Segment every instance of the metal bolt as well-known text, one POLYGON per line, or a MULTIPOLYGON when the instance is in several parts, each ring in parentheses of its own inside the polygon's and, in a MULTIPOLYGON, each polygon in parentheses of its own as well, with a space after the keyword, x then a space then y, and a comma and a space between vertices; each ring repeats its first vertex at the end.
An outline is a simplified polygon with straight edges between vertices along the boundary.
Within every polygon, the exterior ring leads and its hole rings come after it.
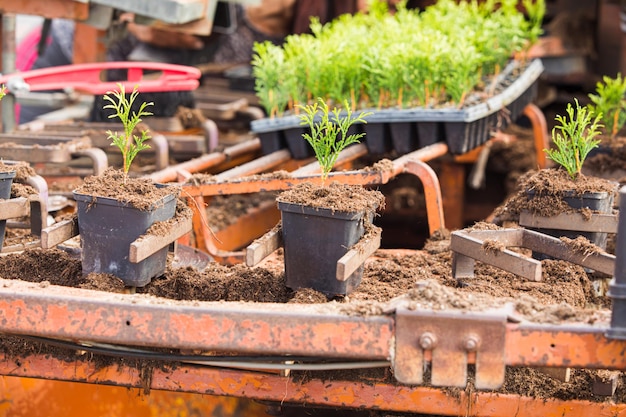
POLYGON ((464 345, 465 349, 469 352, 473 352, 477 350, 479 346, 480 342, 479 338, 475 336, 469 336, 465 341, 464 345))
POLYGON ((419 343, 422 348, 423 349, 427 350, 432 349, 435 347, 436 343, 436 336, 430 332, 426 332, 421 335, 419 339, 419 343))

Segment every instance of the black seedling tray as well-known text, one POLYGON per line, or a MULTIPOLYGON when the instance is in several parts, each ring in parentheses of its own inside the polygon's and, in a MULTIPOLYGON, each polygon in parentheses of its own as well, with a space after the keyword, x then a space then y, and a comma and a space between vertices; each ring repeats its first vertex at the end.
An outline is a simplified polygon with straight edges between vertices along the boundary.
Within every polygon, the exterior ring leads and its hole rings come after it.
MULTIPOLYGON (((438 142, 446 142, 451 154, 463 154, 485 143, 495 131, 506 127, 520 116, 526 106, 533 101, 537 93, 537 81, 543 70, 541 59, 532 60, 517 76, 516 71, 520 71, 521 63, 513 60, 497 78, 494 90, 498 92, 485 100, 465 107, 394 109, 367 109, 362 111, 373 112, 366 118, 367 122, 360 127, 366 134, 364 141, 371 154, 382 154, 392 150, 401 155, 438 142)), ((303 150, 301 144, 308 145, 304 139, 293 138, 294 132, 303 131, 299 116, 291 114, 282 117, 257 119, 251 123, 251 129, 261 140, 263 153, 267 154, 287 147, 298 160, 312 155, 308 152, 303 150)))

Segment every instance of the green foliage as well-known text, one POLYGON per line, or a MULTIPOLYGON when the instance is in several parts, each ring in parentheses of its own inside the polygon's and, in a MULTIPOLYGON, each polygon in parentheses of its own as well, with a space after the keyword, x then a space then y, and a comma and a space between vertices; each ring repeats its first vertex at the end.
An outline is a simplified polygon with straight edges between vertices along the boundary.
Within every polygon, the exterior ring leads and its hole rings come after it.
POLYGON ((561 125, 556 125, 552 131, 552 140, 556 148, 544 150, 549 158, 566 169, 571 178, 574 179, 580 174, 583 164, 589 152, 593 149, 597 147, 600 141, 594 138, 600 134, 600 129, 602 126, 600 122, 602 115, 595 115, 594 112, 587 107, 581 107, 575 99, 576 109, 569 102, 566 110, 568 117, 557 115, 555 119, 561 125))
POLYGON ((3 84, 0 88, 0 100, 2 100, 6 94, 6 86, 4 85, 3 84))
POLYGON ((542 23, 544 19, 546 11, 546 7, 545 0, 523 0, 522 3, 528 17, 527 36, 529 40, 529 44, 535 43, 542 34, 543 34, 542 23))
POLYGON ((136 85, 131 93, 127 98, 124 86, 122 84, 118 84, 119 91, 111 91, 104 95, 103 99, 111 104, 104 105, 102 109, 110 109, 115 112, 107 117, 112 118, 119 118, 124 128, 124 132, 120 134, 117 132, 107 131, 108 138, 112 140, 112 144, 118 147, 122 153, 123 161, 124 183, 126 181, 130 167, 134 159, 140 151, 151 147, 144 142, 152 137, 145 130, 141 130, 141 136, 134 135, 134 131, 138 124, 142 121, 141 117, 153 115, 145 109, 154 103, 142 102, 136 112, 132 110, 133 105, 139 93, 136 85))
POLYGON ((348 146, 359 142, 365 133, 358 133, 348 134, 349 128, 356 123, 366 123, 365 118, 372 113, 360 113, 354 116, 346 100, 344 104, 344 111, 336 107, 330 110, 328 105, 321 97, 312 104, 299 107, 305 112, 300 115, 301 125, 309 127, 311 133, 304 133, 303 136, 312 147, 322 170, 322 183, 326 180, 335 163, 340 152, 348 146))
POLYGON ((260 103, 271 117, 282 114, 289 100, 288 95, 282 84, 285 76, 285 54, 282 48, 273 44, 268 41, 261 43, 254 43, 253 48, 252 64, 253 70, 253 75, 255 79, 255 90, 259 99, 260 103))
POLYGON ((467 94, 483 83, 482 77, 497 74, 515 54, 522 51, 539 36, 541 21, 545 12, 545 0, 524 0, 528 18, 518 9, 517 0, 441 0, 422 10, 406 8, 407 1, 400 1, 392 14, 385 0, 369 0, 369 13, 345 14, 323 25, 315 18, 311 20, 311 34, 289 35, 281 47, 269 43, 255 44, 252 63, 258 97, 270 117, 291 110, 298 112, 300 105, 312 104, 315 97, 321 97, 328 103, 342 103, 347 99, 355 109, 393 107, 402 108, 462 105, 467 94))
POLYGON ((621 78, 623 77, 619 73, 615 79, 608 76, 603 76, 603 82, 598 82, 596 86, 596 94, 588 94, 591 102, 588 106, 595 114, 602 114, 601 121, 607 134, 614 138, 626 122, 626 100, 623 98, 626 93, 626 79, 621 78))

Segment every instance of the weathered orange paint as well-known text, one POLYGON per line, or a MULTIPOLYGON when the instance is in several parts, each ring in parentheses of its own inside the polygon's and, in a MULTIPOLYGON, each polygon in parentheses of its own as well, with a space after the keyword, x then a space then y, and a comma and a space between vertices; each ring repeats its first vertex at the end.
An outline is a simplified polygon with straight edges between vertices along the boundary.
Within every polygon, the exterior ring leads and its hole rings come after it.
POLYGON ((220 396, 212 396, 199 394, 153 390, 148 394, 144 394, 142 389, 94 384, 89 384, 29 378, 0 377, 0 416, 23 417, 85 417, 123 416, 144 417, 175 417, 200 415, 217 417, 250 416, 266 417, 265 406, 256 402, 243 398, 220 396))
POLYGON ((19 1, 11 0, 0 0, 0 11, 4 13, 27 14, 36 15, 48 18, 58 18, 80 20, 86 20, 89 16, 89 4, 77 1, 61 0, 23 0, 19 1))
POLYGON ((626 345, 624 341, 608 339, 604 335, 604 329, 600 327, 595 327, 594 332, 590 331, 590 326, 564 326, 544 328, 540 326, 529 327, 514 325, 509 325, 506 339, 507 351, 507 363, 512 366, 526 364, 531 362, 539 366, 578 367, 604 369, 608 368, 621 370, 626 369, 626 345))
MULTIPOLYGON (((609 402, 593 402, 577 400, 538 399, 517 395, 486 392, 451 392, 447 390, 421 386, 405 386, 382 381, 338 380, 328 378, 303 380, 271 374, 218 369, 208 367, 179 365, 174 369, 165 370, 160 368, 154 369, 151 381, 151 389, 178 392, 189 392, 288 403, 360 409, 377 409, 398 412, 433 414, 446 416, 490 417, 515 416, 519 417, 554 416, 582 417, 593 416, 626 416, 626 404, 613 404, 609 402)), ((122 386, 141 387, 141 381, 135 369, 115 365, 102 370, 95 370, 92 364, 80 361, 69 364, 53 358, 40 356, 30 356, 21 360, 21 366, 17 367, 9 359, 0 357, 0 374, 79 381, 95 384, 116 384, 122 386)))

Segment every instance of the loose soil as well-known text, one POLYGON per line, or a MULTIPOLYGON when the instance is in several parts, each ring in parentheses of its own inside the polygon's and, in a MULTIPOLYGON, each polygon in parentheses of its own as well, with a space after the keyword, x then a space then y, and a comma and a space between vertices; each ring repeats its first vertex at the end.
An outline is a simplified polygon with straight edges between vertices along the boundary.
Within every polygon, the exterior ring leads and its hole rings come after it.
MULTIPOLYGON (((520 211, 527 210, 536 215, 549 217, 557 214, 577 211, 562 200, 565 195, 580 195, 586 193, 616 193, 618 186, 616 182, 593 176, 587 176, 583 174, 579 174, 576 179, 572 180, 564 169, 556 168, 549 168, 536 171, 530 171, 520 177, 516 187, 517 192, 510 197, 506 202, 494 211, 498 223, 509 221, 518 222, 520 211)), ((581 209, 589 214, 589 210, 581 209)))
POLYGON ((383 194, 378 191, 367 189, 359 185, 347 185, 334 182, 326 186, 318 186, 308 183, 302 183, 291 189, 283 192, 275 199, 279 202, 302 205, 318 208, 329 209, 334 211, 347 212, 363 212, 374 213, 376 210, 384 208, 385 200, 383 194))
POLYGON ((90 195, 94 197, 104 197, 114 199, 130 205, 141 210, 146 210, 152 207, 168 195, 171 195, 173 190, 178 194, 179 190, 174 186, 159 187, 151 180, 147 178, 139 178, 125 177, 123 171, 109 167, 102 175, 86 177, 83 182, 75 191, 80 194, 90 195))

